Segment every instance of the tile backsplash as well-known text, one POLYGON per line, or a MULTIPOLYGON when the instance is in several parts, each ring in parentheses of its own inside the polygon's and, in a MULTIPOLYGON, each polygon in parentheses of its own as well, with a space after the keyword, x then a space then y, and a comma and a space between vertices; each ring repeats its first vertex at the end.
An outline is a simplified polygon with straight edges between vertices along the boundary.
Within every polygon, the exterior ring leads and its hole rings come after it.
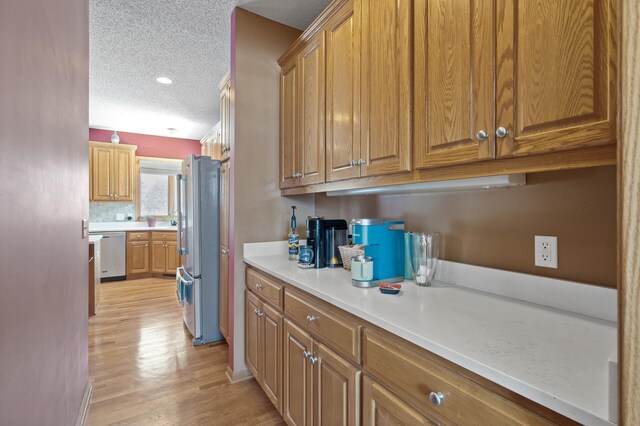
POLYGON ((125 222, 127 215, 135 216, 135 203, 125 202, 89 202, 89 216, 90 222, 112 222, 117 221, 116 214, 124 214, 125 222))

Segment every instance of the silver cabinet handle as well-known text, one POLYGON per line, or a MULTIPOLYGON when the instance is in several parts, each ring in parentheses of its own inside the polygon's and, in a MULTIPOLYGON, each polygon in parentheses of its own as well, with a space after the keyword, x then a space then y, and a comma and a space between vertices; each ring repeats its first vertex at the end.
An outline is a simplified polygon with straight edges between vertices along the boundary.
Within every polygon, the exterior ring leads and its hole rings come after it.
POLYGON ((444 395, 440 392, 430 392, 429 397, 430 401, 435 405, 437 406, 441 405, 444 400, 444 395))
POLYGON ((478 141, 482 141, 487 140, 489 136, 487 132, 483 130, 481 130, 477 132, 476 137, 478 141))
POLYGON ((302 174, 300 172, 296 172, 293 174, 293 178, 298 178, 302 177, 302 174))
POLYGON ((258 316, 259 311, 256 307, 254 310, 254 315, 258 316))
POLYGON ((114 198, 119 198, 119 195, 115 194, 114 193, 114 198))
POLYGON ((221 254, 223 255, 227 255, 229 254, 229 250, 225 248, 221 248, 221 254))
POLYGON ((306 317, 306 321, 309 323, 311 323, 317 320, 318 320, 318 318, 312 315, 307 315, 306 317))
POLYGON ((357 163, 357 165, 362 166, 362 165, 366 165, 367 164, 365 160, 363 159, 359 159, 357 163))
POLYGON ((312 364, 316 364, 318 362, 318 358, 316 357, 310 357, 309 359, 311 363, 312 364))
POLYGON ((259 290, 263 288, 262 284, 256 284, 255 287, 258 291, 259 290))
POLYGON ((505 137, 509 134, 508 130, 504 127, 501 126, 496 129, 496 136, 500 138, 504 138, 505 137))
POLYGON ((265 315, 264 312, 260 311, 259 310, 257 316, 259 317, 263 317, 265 315))
POLYGON ((304 359, 308 359, 311 355, 311 352, 305 351, 303 351, 303 355, 304 359))

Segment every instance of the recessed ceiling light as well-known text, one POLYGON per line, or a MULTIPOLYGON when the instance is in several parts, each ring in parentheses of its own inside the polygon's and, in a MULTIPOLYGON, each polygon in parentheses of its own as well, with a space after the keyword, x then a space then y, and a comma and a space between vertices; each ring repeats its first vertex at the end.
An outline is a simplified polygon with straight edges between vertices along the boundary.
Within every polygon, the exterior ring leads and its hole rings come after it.
POLYGON ((165 85, 172 84, 172 80, 166 77, 159 77, 155 80, 158 82, 162 84, 167 84, 165 85))
POLYGON ((176 128, 171 127, 166 129, 168 130, 170 134, 174 134, 175 133, 178 131, 176 128))

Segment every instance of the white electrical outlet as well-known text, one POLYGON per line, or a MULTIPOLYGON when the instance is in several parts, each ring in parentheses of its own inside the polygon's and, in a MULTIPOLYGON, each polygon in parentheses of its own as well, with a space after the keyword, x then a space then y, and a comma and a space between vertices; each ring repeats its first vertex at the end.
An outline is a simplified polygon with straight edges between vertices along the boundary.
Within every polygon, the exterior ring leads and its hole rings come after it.
POLYGON ((116 216, 116 220, 119 221, 123 221, 125 219, 125 215, 122 213, 117 213, 116 216))
POLYGON ((558 265, 557 236, 538 236, 536 235, 534 239, 535 245, 535 266, 557 269, 558 265))

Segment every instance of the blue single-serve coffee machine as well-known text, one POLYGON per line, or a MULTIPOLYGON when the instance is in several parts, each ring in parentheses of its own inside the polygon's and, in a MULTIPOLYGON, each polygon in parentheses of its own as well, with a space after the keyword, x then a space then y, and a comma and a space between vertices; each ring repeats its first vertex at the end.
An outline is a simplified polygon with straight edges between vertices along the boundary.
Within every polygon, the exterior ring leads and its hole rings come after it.
POLYGON ((364 245, 365 256, 373 258, 373 279, 369 281, 360 281, 352 280, 352 284, 357 287, 374 287, 383 282, 402 282, 404 278, 404 221, 398 220, 370 219, 353 219, 351 223, 351 228, 353 244, 364 245))

